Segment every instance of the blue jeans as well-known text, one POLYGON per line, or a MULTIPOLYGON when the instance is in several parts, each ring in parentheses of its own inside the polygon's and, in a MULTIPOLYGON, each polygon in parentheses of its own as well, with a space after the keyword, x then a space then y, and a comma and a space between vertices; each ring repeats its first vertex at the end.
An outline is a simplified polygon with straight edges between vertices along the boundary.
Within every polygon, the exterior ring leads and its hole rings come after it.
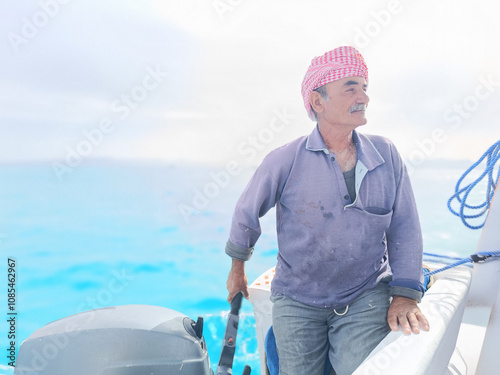
POLYGON ((273 296, 273 326, 279 358, 280 375, 323 375, 326 357, 328 355, 336 375, 350 375, 390 331, 387 321, 387 313, 390 303, 390 297, 387 283, 382 281, 377 284, 373 289, 366 291, 350 304, 344 316, 344 308, 335 310, 316 308, 293 300, 283 296, 273 296))

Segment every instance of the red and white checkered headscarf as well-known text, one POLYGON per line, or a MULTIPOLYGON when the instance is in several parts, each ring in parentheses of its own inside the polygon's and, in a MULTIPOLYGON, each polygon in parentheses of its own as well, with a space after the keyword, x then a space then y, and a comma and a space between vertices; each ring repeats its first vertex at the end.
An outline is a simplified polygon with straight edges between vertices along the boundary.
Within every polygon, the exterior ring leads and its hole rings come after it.
POLYGON ((336 80, 348 77, 360 76, 365 78, 368 83, 368 69, 362 56, 356 48, 349 46, 342 46, 328 52, 321 56, 313 58, 304 78, 302 84, 301 92, 303 97, 304 105, 310 118, 316 120, 312 110, 309 98, 312 91, 317 88, 336 80))

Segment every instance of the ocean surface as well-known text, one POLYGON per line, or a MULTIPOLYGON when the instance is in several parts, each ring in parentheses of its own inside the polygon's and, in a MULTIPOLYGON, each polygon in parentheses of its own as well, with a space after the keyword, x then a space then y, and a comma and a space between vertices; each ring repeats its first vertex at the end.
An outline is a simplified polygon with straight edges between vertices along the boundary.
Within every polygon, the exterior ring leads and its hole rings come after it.
MULTIPOLYGON (((196 320, 197 316, 203 316, 205 321, 204 333, 214 371, 219 358, 229 305, 226 300, 226 280, 231 261, 224 253, 234 205, 252 173, 252 168, 227 171, 227 167, 150 163, 88 161, 58 178, 50 164, 0 165, 0 280, 7 284, 8 257, 16 259, 16 349, 33 332, 49 322, 83 311, 101 307, 129 304, 145 304, 167 307, 181 312, 196 320), (118 278, 124 287, 111 292, 109 284, 118 278)), ((480 233, 466 228, 446 207, 447 198, 452 194, 456 181, 468 165, 443 161, 416 168, 411 177, 423 229, 425 251, 466 257, 474 252, 480 233)), ((241 374, 245 363, 252 367, 252 374, 260 374, 254 319, 250 303, 244 300, 241 312, 233 374, 241 374)), ((275 264, 277 252, 274 212, 270 212, 262 220, 263 234, 247 267, 249 282, 275 264)), ((8 365, 7 285, 3 285, 0 295, 3 316, 0 333, 1 347, 0 374, 13 374, 8 365)), ((484 193, 480 188, 476 194, 481 201, 484 193)))

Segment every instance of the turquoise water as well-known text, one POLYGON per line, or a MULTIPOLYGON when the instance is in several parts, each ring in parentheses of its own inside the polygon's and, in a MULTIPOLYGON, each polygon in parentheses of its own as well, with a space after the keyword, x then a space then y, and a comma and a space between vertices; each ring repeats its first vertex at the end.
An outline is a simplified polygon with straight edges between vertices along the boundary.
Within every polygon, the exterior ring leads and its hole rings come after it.
MULTIPOLYGON (((49 164, 0 166, 0 241, 1 257, 0 280, 6 280, 8 257, 16 258, 16 307, 17 311, 16 346, 37 329, 51 321, 89 309, 122 304, 147 304, 168 307, 196 319, 199 314, 205 318, 205 335, 213 369, 218 362, 229 304, 226 300, 225 282, 231 261, 224 253, 233 208, 252 171, 243 170, 224 179, 220 172, 224 168, 182 165, 95 162, 82 165, 58 180, 49 164), (110 283, 118 281, 123 288, 110 288, 110 283)), ((421 219, 426 251, 464 256, 474 251, 480 232, 466 229, 446 208, 446 201, 464 168, 417 168, 412 178, 421 219)), ((254 329, 255 325, 250 303, 243 301, 234 370, 234 374, 241 374, 244 364, 252 365, 254 375, 260 373, 254 329)), ((261 273, 274 265, 277 252, 273 213, 269 213, 262 221, 263 233, 252 259, 246 266, 250 282, 261 273)), ((8 348, 7 325, 3 322, 0 334, 2 354, 8 348)), ((6 356, 2 355, 0 374, 13 374, 6 366, 6 356)), ((7 303, 6 286, 0 297, 6 317, 7 303)))

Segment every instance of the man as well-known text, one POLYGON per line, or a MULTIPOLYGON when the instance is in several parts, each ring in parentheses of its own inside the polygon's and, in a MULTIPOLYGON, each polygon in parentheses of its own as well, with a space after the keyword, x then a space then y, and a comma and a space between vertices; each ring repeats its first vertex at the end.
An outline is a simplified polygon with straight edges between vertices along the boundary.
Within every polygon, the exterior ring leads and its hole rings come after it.
POLYGON ((272 282, 273 324, 279 357, 280 374, 309 375, 322 374, 327 354, 337 375, 351 374, 390 330, 398 331, 400 324, 405 333, 419 333, 420 327, 429 330, 428 322, 417 306, 423 293, 422 256, 422 237, 415 203, 407 171, 400 156, 392 143, 384 137, 362 135, 354 129, 367 123, 365 111, 369 101, 367 94, 368 71, 362 55, 354 47, 340 47, 313 59, 302 83, 302 93, 306 110, 317 126, 309 136, 300 138, 271 152, 260 165, 237 203, 226 252, 233 260, 227 283, 229 302, 239 290, 248 298, 247 281, 243 263, 250 259, 255 244, 261 233, 259 220, 271 207, 276 206, 278 242, 279 251, 275 277, 272 282))

